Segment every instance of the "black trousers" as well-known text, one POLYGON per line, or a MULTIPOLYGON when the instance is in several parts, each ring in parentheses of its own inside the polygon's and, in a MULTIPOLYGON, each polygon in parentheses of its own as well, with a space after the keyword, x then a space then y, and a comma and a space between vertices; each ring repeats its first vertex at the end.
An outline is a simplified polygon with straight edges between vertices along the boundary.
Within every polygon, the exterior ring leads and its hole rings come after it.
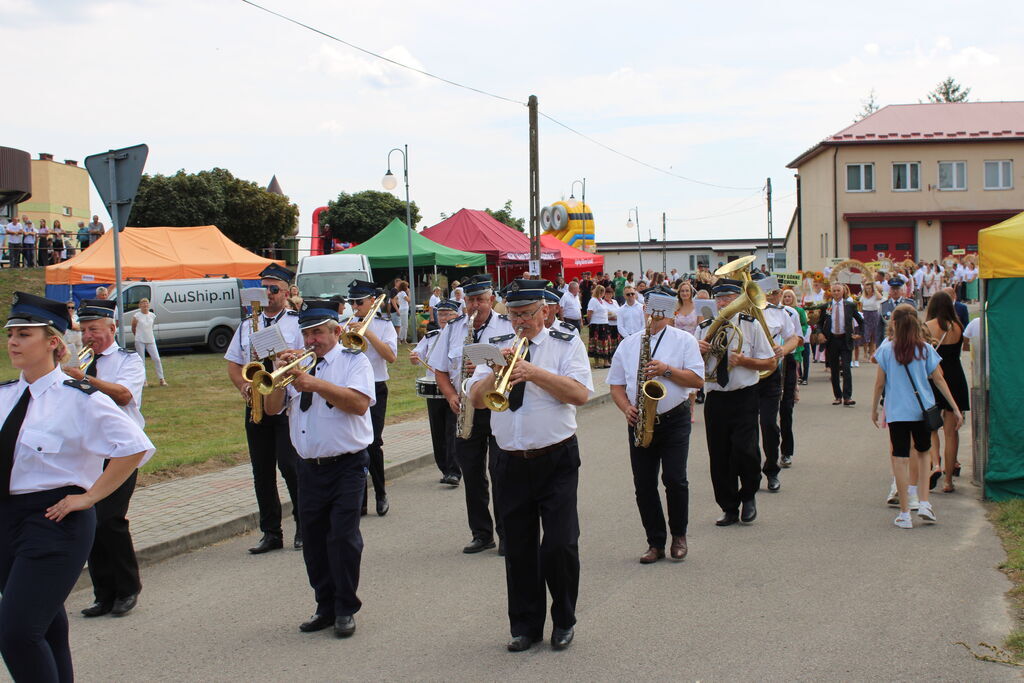
POLYGON ((368 453, 364 450, 322 465, 300 458, 297 466, 301 506, 300 520, 303 538, 303 555, 310 584, 313 588, 317 605, 316 613, 326 616, 351 616, 361 608, 361 602, 357 597, 363 541, 359 528, 360 514, 367 473, 368 453))
MULTIPOLYGON (((374 439, 367 449, 369 456, 368 470, 373 483, 376 499, 380 500, 386 497, 382 435, 385 421, 389 391, 386 381, 375 382, 376 404, 369 409, 372 424, 374 439)), ((368 484, 364 484, 364 505, 368 497, 368 484)))
POLYGON ((775 476, 780 472, 779 459, 780 429, 778 424, 781 398, 783 392, 781 370, 777 368, 775 372, 758 382, 756 386, 758 399, 758 411, 760 432, 764 463, 762 469, 763 473, 767 476, 775 476))
POLYGON ((707 392, 704 411, 711 476, 716 503, 726 512, 737 512, 741 502, 753 499, 760 485, 760 460, 757 441, 758 427, 758 389, 755 385, 727 392, 719 391, 707 392))
POLYGON ((69 682, 74 678, 68 635, 68 622, 64 604, 81 573, 93 543, 96 520, 95 509, 71 513, 59 523, 46 519, 44 511, 67 495, 83 493, 76 486, 14 496, 0 500, 0 617, 0 652, 14 681, 69 682))
POLYGON ((455 429, 457 417, 452 411, 447 401, 442 398, 426 398, 428 420, 431 432, 432 446, 435 462, 440 472, 445 476, 452 475, 461 476, 461 472, 455 458, 455 429))
POLYGON ((852 351, 848 346, 844 338, 833 338, 828 341, 826 348, 826 356, 830 369, 834 398, 848 400, 852 395, 852 384, 851 365, 852 351), (842 383, 840 387, 840 376, 842 383))
POLYGON ((497 465, 497 446, 491 435, 490 418, 490 411, 478 409, 474 412, 472 435, 470 439, 455 438, 456 459, 462 473, 462 481, 466 499, 468 522, 474 539, 488 540, 493 539, 495 528, 499 537, 503 537, 503 526, 499 511, 499 500, 501 489, 500 476, 496 469, 497 465), (491 497, 489 489, 488 472, 493 483, 495 518, 492 522, 489 506, 491 497))
POLYGON ((503 488, 498 503, 505 528, 506 554, 505 558, 510 628, 512 637, 523 635, 539 639, 544 632, 546 605, 546 588, 551 594, 551 615, 554 626, 568 629, 576 624, 575 612, 579 585, 580 564, 578 547, 579 527, 577 508, 578 473, 580 462, 578 443, 574 437, 550 453, 529 460, 498 450, 498 468, 503 488))
POLYGON ((797 376, 797 362, 791 353, 783 359, 784 374, 782 379, 783 385, 779 416, 781 451, 781 455, 791 457, 794 453, 793 414, 795 405, 797 376))
POLYGON ((22 254, 23 262, 26 267, 35 267, 35 249, 36 251, 35 243, 31 244, 23 244, 22 249, 22 254))
POLYGON ((265 415, 258 425, 249 420, 250 411, 247 407, 245 417, 245 428, 253 474, 254 486, 259 512, 260 528, 263 533, 282 535, 282 509, 278 492, 275 468, 279 469, 287 487, 293 506, 293 516, 298 526, 299 518, 299 497, 296 478, 296 462, 298 457, 290 439, 288 416, 284 413, 277 415, 265 415))
POLYGON ((813 354, 814 345, 808 344, 804 345, 802 357, 801 378, 806 382, 809 378, 811 358, 813 354))
POLYGON ((636 501, 649 546, 663 549, 667 542, 666 521, 658 488, 659 468, 665 489, 668 514, 668 529, 673 536, 686 536, 688 521, 688 488, 687 471, 688 445, 691 432, 691 411, 687 400, 682 405, 659 417, 649 447, 637 449, 634 445, 634 428, 628 427, 629 447, 636 501))
MULTIPOLYGON (((141 590, 141 584, 138 565, 129 528, 129 522, 126 518, 131 498, 135 489, 138 473, 137 469, 118 489, 95 505, 96 517, 95 539, 89 556, 88 567, 96 601, 108 604, 119 598, 124 598, 137 593, 141 590)), ((105 461, 104 470, 109 462, 105 461)))

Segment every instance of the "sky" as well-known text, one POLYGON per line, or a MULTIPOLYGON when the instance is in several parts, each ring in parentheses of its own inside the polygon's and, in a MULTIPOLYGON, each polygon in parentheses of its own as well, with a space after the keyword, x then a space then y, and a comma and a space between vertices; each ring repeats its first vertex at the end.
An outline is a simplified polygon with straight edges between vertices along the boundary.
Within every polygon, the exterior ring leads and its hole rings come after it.
MULTIPOLYGON (((265 186, 274 174, 300 211, 299 235, 309 235, 312 211, 344 191, 380 190, 389 150, 408 144, 410 191, 428 227, 461 208, 499 208, 510 198, 515 215, 528 215, 528 95, 537 95, 542 113, 622 154, 617 154, 542 117, 539 130, 541 205, 569 197, 575 180, 587 179, 587 201, 595 215, 598 242, 637 239, 625 223, 635 208, 642 239, 661 236, 663 212, 668 240, 766 236, 765 180, 772 178, 775 237, 783 239, 795 206, 795 180, 786 164, 827 136, 851 124, 872 91, 880 105, 916 102, 948 75, 971 88, 971 101, 1024 100, 1024 4, 994 1, 969 14, 963 2, 900 3, 734 2, 726 3, 585 1, 486 3, 452 0, 365 2, 326 0, 259 0, 261 5, 395 61, 513 101, 472 92, 387 63, 237 0, 0 0, 0 44, 22 48, 4 52, 9 96, 0 111, 0 145, 82 161, 89 154, 145 142, 150 149, 146 172, 169 174, 220 167, 265 186)), ((93 213, 105 213, 94 191, 93 213)), ((391 160, 400 175, 401 156, 391 160)))

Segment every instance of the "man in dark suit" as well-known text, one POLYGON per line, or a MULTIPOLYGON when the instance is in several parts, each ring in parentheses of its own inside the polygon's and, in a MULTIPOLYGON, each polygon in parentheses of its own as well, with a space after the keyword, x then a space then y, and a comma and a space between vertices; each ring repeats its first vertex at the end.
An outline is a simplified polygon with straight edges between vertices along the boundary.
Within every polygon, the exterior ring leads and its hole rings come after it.
POLYGON ((835 399, 833 405, 841 404, 848 406, 855 405, 852 394, 851 357, 855 339, 861 335, 854 335, 854 320, 859 327, 863 327, 863 318, 858 310, 855 302, 845 297, 845 286, 836 282, 831 288, 832 299, 822 319, 821 327, 826 339, 826 354, 831 373, 831 380, 835 399), (840 374, 843 382, 840 389, 840 374))

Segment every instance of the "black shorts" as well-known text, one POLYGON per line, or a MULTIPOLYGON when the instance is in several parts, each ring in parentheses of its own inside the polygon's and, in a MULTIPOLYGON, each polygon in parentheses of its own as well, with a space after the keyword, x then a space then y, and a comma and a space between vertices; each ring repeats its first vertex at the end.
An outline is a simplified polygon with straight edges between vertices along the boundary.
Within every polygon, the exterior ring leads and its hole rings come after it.
POLYGON ((910 453, 911 437, 913 437, 914 449, 919 452, 929 451, 931 447, 931 433, 926 422, 922 420, 911 422, 892 422, 888 424, 893 457, 909 457, 910 453))

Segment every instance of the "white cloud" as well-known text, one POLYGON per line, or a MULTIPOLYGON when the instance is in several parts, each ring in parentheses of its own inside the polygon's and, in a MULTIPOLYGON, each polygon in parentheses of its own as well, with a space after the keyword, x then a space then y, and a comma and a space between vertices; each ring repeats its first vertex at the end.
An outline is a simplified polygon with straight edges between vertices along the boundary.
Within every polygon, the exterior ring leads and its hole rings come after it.
POLYGON ((863 46, 863 51, 867 54, 871 56, 875 56, 879 55, 880 51, 880 46, 876 43, 868 43, 863 46))
MULTIPOLYGON (((397 65, 359 53, 345 46, 321 45, 309 56, 308 68, 345 80, 355 80, 376 88, 388 88, 425 85, 432 80, 423 75, 397 65)), ((420 70, 425 70, 423 65, 406 47, 398 45, 383 51, 381 55, 401 64, 420 70)))
POLYGON ((1001 60, 998 55, 986 51, 975 46, 969 46, 961 50, 956 54, 950 57, 949 62, 950 66, 957 67, 977 66, 986 67, 991 67, 999 65, 1001 60))

